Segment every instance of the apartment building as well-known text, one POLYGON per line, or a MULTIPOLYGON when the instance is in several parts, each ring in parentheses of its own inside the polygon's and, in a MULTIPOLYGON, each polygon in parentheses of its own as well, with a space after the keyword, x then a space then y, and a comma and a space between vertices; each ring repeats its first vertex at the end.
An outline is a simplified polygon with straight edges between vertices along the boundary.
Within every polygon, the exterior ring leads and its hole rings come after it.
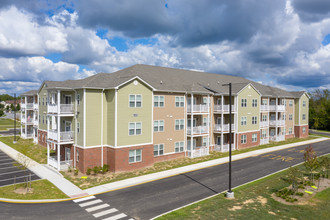
POLYGON ((156 162, 183 157, 197 157, 207 155, 213 150, 225 152, 229 150, 229 94, 228 87, 222 84, 232 83, 232 126, 232 150, 256 146, 274 141, 279 141, 296 136, 301 137, 308 135, 308 95, 304 92, 290 92, 267 86, 239 77, 201 72, 145 65, 136 65, 110 74, 102 73, 80 80, 54 81, 44 81, 37 92, 38 110, 38 143, 48 147, 48 164, 59 170, 73 166, 84 172, 89 168, 108 164, 112 172, 128 171, 150 166, 156 162), (49 149, 56 150, 56 156, 50 156, 49 149))
POLYGON ((33 139, 34 143, 38 143, 37 132, 38 134, 38 108, 39 110, 38 101, 38 95, 36 90, 32 90, 22 94, 21 95, 21 137, 25 139, 33 139))

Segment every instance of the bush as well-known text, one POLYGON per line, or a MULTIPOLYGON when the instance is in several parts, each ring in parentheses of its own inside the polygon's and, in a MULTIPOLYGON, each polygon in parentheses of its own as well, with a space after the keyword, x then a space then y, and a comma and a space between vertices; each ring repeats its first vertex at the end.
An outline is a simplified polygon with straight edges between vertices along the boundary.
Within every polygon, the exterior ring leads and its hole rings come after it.
POLYGON ((86 172, 87 175, 90 175, 92 171, 91 167, 90 169, 89 167, 86 172))
POLYGON ((102 172, 103 174, 109 171, 109 165, 105 164, 104 163, 102 170, 102 172))
POLYGON ((68 172, 72 172, 72 167, 70 165, 68 168, 68 172))
POLYGON ((79 170, 78 169, 74 169, 74 175, 77 176, 79 172, 79 170))
POLYGON ((93 168, 94 175, 98 174, 100 169, 98 168, 100 167, 96 166, 93 168))

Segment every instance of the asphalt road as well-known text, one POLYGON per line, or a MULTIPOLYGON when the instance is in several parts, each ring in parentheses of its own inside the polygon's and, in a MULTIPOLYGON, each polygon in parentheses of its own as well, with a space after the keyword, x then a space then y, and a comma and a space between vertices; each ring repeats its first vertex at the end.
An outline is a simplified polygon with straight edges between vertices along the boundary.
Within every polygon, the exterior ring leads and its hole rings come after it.
MULTIPOLYGON (((7 129, 9 130, 1 131, 0 132, 0 137, 1 135, 6 136, 13 136, 14 134, 15 129, 14 131, 14 129, 7 129)), ((21 135, 20 134, 20 129, 16 129, 16 133, 17 136, 21 135)))
MULTIPOLYGON (((136 219, 149 219, 158 215, 190 203, 229 189, 228 188, 228 163, 216 166, 207 168, 139 185, 95 196, 98 199, 123 213, 136 219)), ((299 163, 303 161, 303 151, 308 145, 301 146, 270 153, 263 154, 258 156, 243 159, 233 162, 233 168, 232 181, 233 187, 246 183, 299 163)), ((48 219, 97 219, 93 216, 93 212, 88 212, 84 209, 94 206, 80 207, 79 204, 70 201, 65 202, 42 204, 16 204, 0 203, 0 219, 28 219, 44 219, 46 215, 48 219)), ((330 140, 313 144, 314 149, 318 155, 322 155, 330 153, 330 140)))
MULTIPOLYGON (((0 187, 2 186, 11 185, 15 183, 21 183, 25 181, 25 178, 29 177, 31 174, 31 180, 36 180, 41 179, 35 174, 29 170, 22 170, 15 166, 13 165, 16 161, 0 150, 0 187)), ((1 216, 0 214, 0 218, 1 220, 1 216)))
POLYGON ((323 135, 330 136, 330 133, 318 131, 310 129, 309 132, 309 133, 314 134, 319 134, 323 135))

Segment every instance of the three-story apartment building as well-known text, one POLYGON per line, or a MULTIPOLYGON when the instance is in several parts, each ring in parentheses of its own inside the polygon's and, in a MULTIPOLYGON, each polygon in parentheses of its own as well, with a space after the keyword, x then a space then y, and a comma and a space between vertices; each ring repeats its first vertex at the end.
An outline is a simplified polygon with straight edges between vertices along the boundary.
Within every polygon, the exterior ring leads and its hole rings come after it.
POLYGON ((136 65, 110 74, 102 73, 80 80, 54 81, 45 81, 38 91, 38 130, 38 143, 48 147, 48 164, 59 170, 72 166, 84 172, 89 168, 108 164, 111 171, 115 172, 132 170, 150 166, 157 162, 182 157, 196 157, 208 155, 211 150, 221 151, 229 151, 229 95, 228 88, 222 84, 232 83, 232 126, 232 146, 233 150, 269 143, 269 141, 279 141, 295 136, 302 137, 308 135, 308 95, 304 92, 293 93, 267 86, 239 77, 144 65, 136 65), (50 156, 49 149, 57 151, 55 156, 50 156))

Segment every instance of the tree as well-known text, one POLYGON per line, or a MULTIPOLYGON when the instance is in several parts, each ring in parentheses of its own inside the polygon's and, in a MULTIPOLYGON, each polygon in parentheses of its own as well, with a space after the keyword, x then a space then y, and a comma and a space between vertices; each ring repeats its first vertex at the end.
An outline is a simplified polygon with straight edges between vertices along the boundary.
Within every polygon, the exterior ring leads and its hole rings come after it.
POLYGON ((1 117, 5 116, 4 112, 1 108, 0 113, 0 117, 1 117))
POLYGON ((309 172, 309 178, 312 183, 314 183, 314 171, 318 168, 319 164, 316 153, 311 145, 310 145, 305 149, 304 158, 304 164, 307 170, 308 168, 309 172))
POLYGON ((30 182, 28 174, 29 174, 28 169, 31 160, 23 154, 26 154, 27 150, 28 149, 23 149, 22 152, 17 154, 17 162, 13 162, 15 163, 13 165, 17 167, 18 169, 23 170, 25 175, 24 179, 25 187, 24 187, 29 193, 30 187, 30 182))
POLYGON ((7 112, 10 111, 10 106, 8 104, 5 109, 6 109, 7 112))
POLYGON ((11 104, 10 107, 11 111, 14 111, 15 108, 13 104, 11 104))
POLYGON ((20 109, 20 104, 18 102, 16 106, 16 111, 20 111, 21 107, 20 109))
POLYGON ((309 124, 311 128, 313 128, 323 130, 329 130, 330 132, 330 91, 327 89, 321 90, 317 89, 310 93, 309 94, 311 98, 309 104, 309 124))
POLYGON ((290 167, 288 170, 287 178, 285 179, 284 180, 290 184, 291 184, 292 189, 294 193, 297 191, 299 183, 300 180, 302 175, 301 174, 300 170, 296 167, 290 167))

